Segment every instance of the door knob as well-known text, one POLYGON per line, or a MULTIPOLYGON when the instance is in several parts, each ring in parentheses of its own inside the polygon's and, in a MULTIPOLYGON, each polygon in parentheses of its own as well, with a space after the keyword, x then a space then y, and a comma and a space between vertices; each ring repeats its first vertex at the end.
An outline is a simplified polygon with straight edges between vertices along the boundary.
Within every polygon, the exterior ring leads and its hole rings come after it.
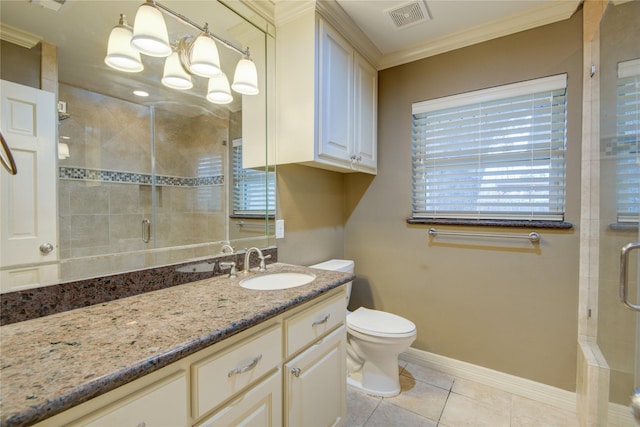
POLYGON ((40 252, 44 255, 46 255, 53 251, 54 250, 54 246, 50 243, 43 243, 45 244, 41 244, 39 248, 40 252))

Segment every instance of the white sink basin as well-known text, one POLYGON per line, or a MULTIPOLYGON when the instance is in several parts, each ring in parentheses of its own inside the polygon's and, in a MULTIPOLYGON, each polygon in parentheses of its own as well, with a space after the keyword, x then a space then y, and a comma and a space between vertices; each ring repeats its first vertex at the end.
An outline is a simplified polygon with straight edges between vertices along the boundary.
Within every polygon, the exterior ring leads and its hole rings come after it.
POLYGON ((248 289, 259 290, 278 290, 291 288, 307 284, 314 280, 316 276, 310 273, 286 272, 280 272, 282 273, 261 274, 246 278, 240 281, 240 286, 248 289))

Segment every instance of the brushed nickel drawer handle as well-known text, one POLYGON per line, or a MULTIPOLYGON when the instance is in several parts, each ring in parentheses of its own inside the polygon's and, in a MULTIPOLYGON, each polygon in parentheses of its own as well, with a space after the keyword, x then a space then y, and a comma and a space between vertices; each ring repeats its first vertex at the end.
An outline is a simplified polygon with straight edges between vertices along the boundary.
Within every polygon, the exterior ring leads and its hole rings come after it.
POLYGON ((261 359, 263 354, 259 354, 248 364, 242 367, 236 368, 235 368, 228 372, 228 377, 231 377, 237 374, 239 374, 247 372, 251 370, 256 367, 256 366, 261 359))
POLYGON ((327 322, 330 317, 330 313, 326 313, 320 320, 317 320, 312 323, 312 327, 314 327, 327 322))

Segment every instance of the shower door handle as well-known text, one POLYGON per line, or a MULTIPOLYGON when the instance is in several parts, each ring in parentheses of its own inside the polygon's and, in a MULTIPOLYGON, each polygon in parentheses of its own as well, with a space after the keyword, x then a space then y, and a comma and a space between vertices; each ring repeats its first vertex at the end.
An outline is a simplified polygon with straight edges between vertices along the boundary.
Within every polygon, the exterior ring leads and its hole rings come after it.
POLYGON ((149 219, 146 219, 142 220, 142 241, 145 243, 149 243, 151 235, 151 222, 149 219))
POLYGON ((628 265, 629 253, 640 248, 640 242, 633 243, 630 243, 623 247, 621 251, 620 262, 620 273, 619 296, 621 303, 627 308, 634 311, 640 312, 640 305, 634 304, 628 300, 628 265))

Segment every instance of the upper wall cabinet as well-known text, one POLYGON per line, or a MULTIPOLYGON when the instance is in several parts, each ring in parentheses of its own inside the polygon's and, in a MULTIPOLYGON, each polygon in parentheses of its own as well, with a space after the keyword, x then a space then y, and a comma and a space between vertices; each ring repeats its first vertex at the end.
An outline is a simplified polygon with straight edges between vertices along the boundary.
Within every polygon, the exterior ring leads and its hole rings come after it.
POLYGON ((356 51, 354 47, 329 24, 313 10, 309 10, 277 27, 276 47, 277 91, 277 125, 276 164, 298 163, 341 172, 361 172, 377 174, 377 71, 356 51))

